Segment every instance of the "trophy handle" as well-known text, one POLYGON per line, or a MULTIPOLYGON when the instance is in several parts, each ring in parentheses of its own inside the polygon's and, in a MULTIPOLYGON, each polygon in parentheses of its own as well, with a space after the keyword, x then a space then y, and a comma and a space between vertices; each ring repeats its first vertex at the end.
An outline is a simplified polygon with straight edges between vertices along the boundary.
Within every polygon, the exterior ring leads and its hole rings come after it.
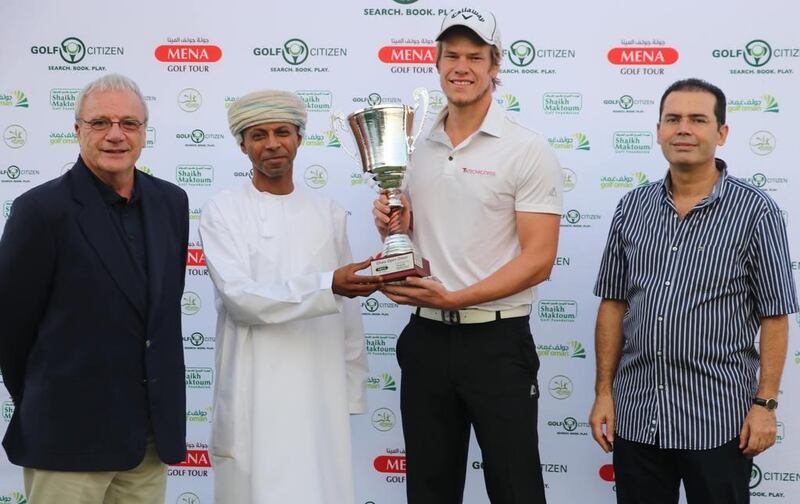
POLYGON ((340 140, 341 147, 356 163, 360 163, 360 161, 353 152, 346 146, 344 137, 348 136, 347 133, 347 125, 345 116, 341 113, 331 115, 331 126, 334 132, 340 140), (339 135, 339 133, 346 133, 343 135, 339 135))
POLYGON ((415 148, 415 144, 423 129, 427 115, 429 104, 429 94, 426 88, 421 87, 414 89, 413 96, 415 103, 413 109, 415 117, 421 103, 423 107, 421 120, 416 133, 413 137, 408 137, 408 153, 412 154, 415 148))

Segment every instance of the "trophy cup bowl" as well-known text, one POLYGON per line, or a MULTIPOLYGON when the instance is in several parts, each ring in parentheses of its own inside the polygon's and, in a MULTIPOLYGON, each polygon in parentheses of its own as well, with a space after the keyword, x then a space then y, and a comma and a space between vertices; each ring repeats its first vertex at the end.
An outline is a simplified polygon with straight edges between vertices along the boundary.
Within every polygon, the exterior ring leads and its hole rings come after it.
MULTIPOLYGON (((385 190, 389 198, 390 223, 403 206, 400 197, 400 189, 416 139, 422 130, 428 106, 428 93, 423 87, 414 91, 415 106, 388 104, 363 108, 348 115, 346 120, 339 114, 332 117, 335 132, 350 130, 357 146, 363 171, 370 174, 381 190, 385 190), (421 100, 423 104, 422 118, 416 136, 412 135, 414 116, 421 100)), ((416 252, 409 236, 390 225, 381 257, 371 262, 372 275, 381 275, 386 282, 398 282, 409 276, 430 276, 429 262, 416 252)), ((354 159, 359 160, 342 142, 343 149, 354 159)))

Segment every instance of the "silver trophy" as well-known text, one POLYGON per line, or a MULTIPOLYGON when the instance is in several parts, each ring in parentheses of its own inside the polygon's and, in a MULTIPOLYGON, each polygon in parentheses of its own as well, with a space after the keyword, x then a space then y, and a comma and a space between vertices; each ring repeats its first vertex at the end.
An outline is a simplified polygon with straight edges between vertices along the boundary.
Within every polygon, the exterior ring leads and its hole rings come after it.
MULTIPOLYGON (((429 105, 429 97, 426 88, 416 88, 413 94, 415 103, 414 107, 392 104, 380 105, 364 108, 349 114, 345 120, 343 114, 335 114, 332 118, 333 129, 338 134, 347 131, 347 123, 358 147, 363 171, 375 181, 381 190, 386 190, 389 198, 390 221, 395 221, 394 216, 403 206, 400 199, 400 189, 414 145, 423 128, 429 105), (412 135, 414 116, 422 103, 421 119, 416 135, 412 135)), ((415 252, 410 236, 390 225, 381 258, 372 261, 372 275, 382 275, 385 281, 401 280, 408 276, 430 276, 429 262, 415 252)), ((358 157, 342 142, 342 149, 358 163, 358 157)))

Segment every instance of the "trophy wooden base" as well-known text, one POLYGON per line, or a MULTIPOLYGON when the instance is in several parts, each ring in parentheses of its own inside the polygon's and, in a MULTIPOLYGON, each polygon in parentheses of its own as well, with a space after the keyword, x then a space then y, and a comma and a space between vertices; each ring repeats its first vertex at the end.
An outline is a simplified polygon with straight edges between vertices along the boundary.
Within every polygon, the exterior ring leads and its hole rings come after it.
POLYGON ((426 277, 430 276, 430 268, 429 261, 411 252, 383 257, 376 259, 371 262, 371 274, 381 276, 386 283, 400 284, 404 283, 405 278, 410 276, 421 277, 426 277))

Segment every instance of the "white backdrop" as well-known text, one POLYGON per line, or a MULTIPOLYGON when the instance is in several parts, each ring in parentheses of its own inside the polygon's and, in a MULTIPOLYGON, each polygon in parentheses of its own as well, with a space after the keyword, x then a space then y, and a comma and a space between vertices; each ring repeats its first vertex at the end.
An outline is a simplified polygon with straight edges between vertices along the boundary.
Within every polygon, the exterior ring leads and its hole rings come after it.
MULTIPOLYGON (((210 504, 213 490, 207 447, 211 418, 215 313, 212 287, 198 247, 197 222, 200 208, 213 193, 246 180, 250 167, 227 130, 226 109, 238 95, 264 87, 299 91, 311 110, 306 139, 294 165, 296 181, 339 200, 351 213, 348 230, 356 257, 367 257, 380 247, 369 217, 373 192, 360 181, 360 168, 345 155, 329 128, 330 112, 349 112, 377 102, 411 102, 411 90, 420 85, 432 91, 436 111, 444 105, 433 63, 433 41, 443 12, 459 4, 440 0, 351 0, 336 2, 142 2, 126 5, 90 0, 79 2, 5 0, 0 6, 0 197, 3 226, 13 199, 27 189, 59 175, 75 161, 79 149, 72 131, 73 100, 80 87, 105 72, 121 72, 141 85, 150 109, 148 140, 139 168, 180 185, 190 194, 192 223, 184 309, 189 461, 170 470, 167 503, 210 504)), ((532 324, 541 362, 540 434, 543 469, 550 503, 612 503, 615 497, 611 459, 593 443, 586 422, 593 397, 593 322, 598 301, 590 294, 612 212, 624 191, 662 177, 667 167, 654 138, 660 95, 672 81, 695 75, 720 85, 729 98, 730 137, 718 155, 728 161, 730 172, 768 191, 786 211, 796 281, 800 265, 798 176, 791 152, 799 106, 800 41, 796 26, 800 8, 791 2, 675 2, 657 5, 633 1, 473 3, 475 7, 490 7, 498 17, 506 49, 501 86, 494 95, 518 121, 547 135, 565 170, 565 209, 558 257, 551 280, 542 285, 532 324)), ((357 503, 394 504, 404 502, 403 442, 399 414, 400 377, 394 356, 394 345, 409 312, 377 294, 362 303, 371 370, 368 415, 353 417, 357 503)), ((757 459, 751 483, 754 502, 800 503, 800 415, 798 381, 800 374, 800 318, 792 315, 790 344, 781 395, 779 443, 757 459)), ((21 472, 0 456, 0 503, 24 503, 21 472)), ((474 445, 469 457, 466 503, 485 503, 479 451, 474 445)), ((3 390, 1 434, 14 408, 3 390)))

